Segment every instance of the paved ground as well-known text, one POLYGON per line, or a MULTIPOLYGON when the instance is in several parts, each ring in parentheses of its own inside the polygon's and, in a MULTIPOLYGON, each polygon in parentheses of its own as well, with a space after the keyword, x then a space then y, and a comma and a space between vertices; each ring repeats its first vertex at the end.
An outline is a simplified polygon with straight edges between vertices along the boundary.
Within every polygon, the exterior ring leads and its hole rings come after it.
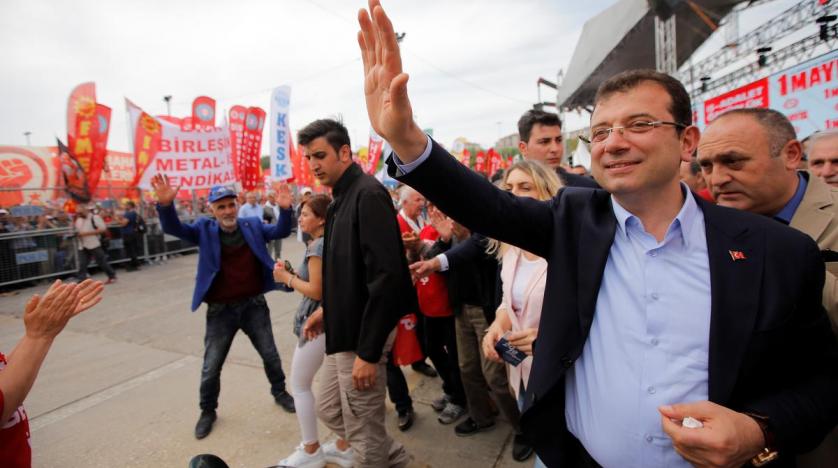
MULTIPOLYGON (((289 453, 300 442, 296 418, 282 411, 273 401, 258 355, 243 334, 238 334, 224 368, 218 420, 211 435, 199 442, 192 434, 198 414, 198 387, 202 356, 205 306, 194 314, 189 312, 197 255, 187 255, 132 273, 121 271, 118 283, 107 287, 103 303, 73 320, 55 343, 25 404, 30 418, 35 467, 186 467, 192 455, 214 452, 236 467, 267 467, 289 453)), ((394 408, 388 403, 388 430, 413 453, 417 466, 450 467, 511 467, 532 466, 514 462, 510 457, 511 430, 508 424, 499 424, 494 430, 468 438, 455 437, 453 427, 440 425, 428 403, 441 393, 439 379, 424 378, 405 368, 418 416, 414 427, 404 434, 396 429, 394 408)), ((272 313, 275 337, 287 373, 295 340, 290 328, 298 296, 274 291, 267 296, 272 313)), ((24 331, 20 315, 27 297, 46 288, 42 285, 0 297, 0 350, 9 352, 24 331)), ((284 251, 295 265, 302 256, 302 245, 287 239, 284 251)), ((321 440, 333 437, 321 425, 321 440)))

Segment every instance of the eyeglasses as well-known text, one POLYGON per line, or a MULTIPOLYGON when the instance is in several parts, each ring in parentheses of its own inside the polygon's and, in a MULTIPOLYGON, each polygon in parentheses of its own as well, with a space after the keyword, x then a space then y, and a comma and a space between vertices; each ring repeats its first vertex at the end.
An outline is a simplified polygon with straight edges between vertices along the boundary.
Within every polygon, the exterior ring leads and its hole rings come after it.
POLYGON ((665 125, 673 126, 680 129, 688 127, 680 123, 665 121, 652 121, 640 120, 634 121, 624 126, 616 126, 608 128, 599 128, 593 131, 589 137, 580 135, 578 138, 587 143, 600 143, 606 140, 614 130, 618 130, 622 136, 627 131, 631 134, 639 134, 646 133, 655 128, 665 125))

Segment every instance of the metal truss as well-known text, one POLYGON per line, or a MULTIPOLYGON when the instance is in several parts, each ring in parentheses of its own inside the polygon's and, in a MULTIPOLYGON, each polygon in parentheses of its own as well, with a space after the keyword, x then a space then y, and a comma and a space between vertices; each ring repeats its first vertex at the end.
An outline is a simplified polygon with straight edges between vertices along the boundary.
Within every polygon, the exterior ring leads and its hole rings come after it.
POLYGON ((656 60, 656 69, 661 72, 672 74, 677 72, 676 26, 676 18, 674 14, 665 20, 655 16, 655 38, 656 60))
POLYGON ((693 99, 708 93, 715 95, 732 90, 750 82, 804 61, 812 57, 819 51, 824 52, 838 48, 838 25, 831 25, 826 41, 821 36, 819 32, 787 46, 772 53, 765 54, 766 64, 762 66, 755 62, 714 80, 705 82, 699 87, 695 88, 692 94, 693 99))
POLYGON ((727 66, 755 53, 758 48, 769 45, 778 40, 804 27, 813 25, 816 18, 838 11, 838 2, 832 1, 822 6, 818 0, 805 0, 786 10, 749 33, 739 38, 736 44, 729 45, 711 56, 697 63, 683 67, 680 74, 683 80, 692 78, 696 79, 711 75, 727 66))

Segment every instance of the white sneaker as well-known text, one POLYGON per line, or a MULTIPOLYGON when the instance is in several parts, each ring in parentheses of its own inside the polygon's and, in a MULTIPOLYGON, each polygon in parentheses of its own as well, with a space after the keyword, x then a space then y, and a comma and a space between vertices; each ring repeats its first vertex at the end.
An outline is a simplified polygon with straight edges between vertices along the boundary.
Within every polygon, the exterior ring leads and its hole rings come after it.
POLYGON ((326 462, 335 464, 342 468, 352 468, 354 463, 354 449, 351 447, 344 451, 339 450, 336 445, 336 441, 333 440, 321 446, 326 462))
POLYGON ((326 458, 321 447, 318 447, 317 451, 312 454, 310 454, 305 451, 304 444, 300 444, 291 455, 279 461, 278 465, 282 467, 307 468, 324 468, 326 464, 326 458))

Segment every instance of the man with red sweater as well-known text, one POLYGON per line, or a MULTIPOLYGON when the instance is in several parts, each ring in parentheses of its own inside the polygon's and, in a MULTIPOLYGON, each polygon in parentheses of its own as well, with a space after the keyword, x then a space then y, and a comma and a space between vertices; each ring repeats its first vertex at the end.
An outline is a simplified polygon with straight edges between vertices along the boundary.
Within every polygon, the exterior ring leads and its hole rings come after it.
POLYGON ((287 190, 279 194, 280 215, 277 224, 264 224, 261 218, 246 217, 238 218, 236 191, 224 186, 213 187, 208 198, 210 211, 214 219, 203 217, 190 224, 181 224, 172 203, 179 189, 172 186, 166 176, 158 174, 150 181, 158 199, 157 207, 163 232, 199 245, 199 254, 196 282, 192 305, 193 312, 204 302, 208 303, 206 323, 205 349, 200 388, 200 402, 201 414, 195 429, 195 438, 202 439, 208 435, 216 418, 221 370, 234 338, 239 329, 245 332, 262 359, 275 402, 288 412, 295 412, 293 397, 286 391, 284 374, 273 337, 270 314, 264 295, 275 287, 272 273, 274 262, 267 251, 266 242, 290 235, 291 197, 287 190))

